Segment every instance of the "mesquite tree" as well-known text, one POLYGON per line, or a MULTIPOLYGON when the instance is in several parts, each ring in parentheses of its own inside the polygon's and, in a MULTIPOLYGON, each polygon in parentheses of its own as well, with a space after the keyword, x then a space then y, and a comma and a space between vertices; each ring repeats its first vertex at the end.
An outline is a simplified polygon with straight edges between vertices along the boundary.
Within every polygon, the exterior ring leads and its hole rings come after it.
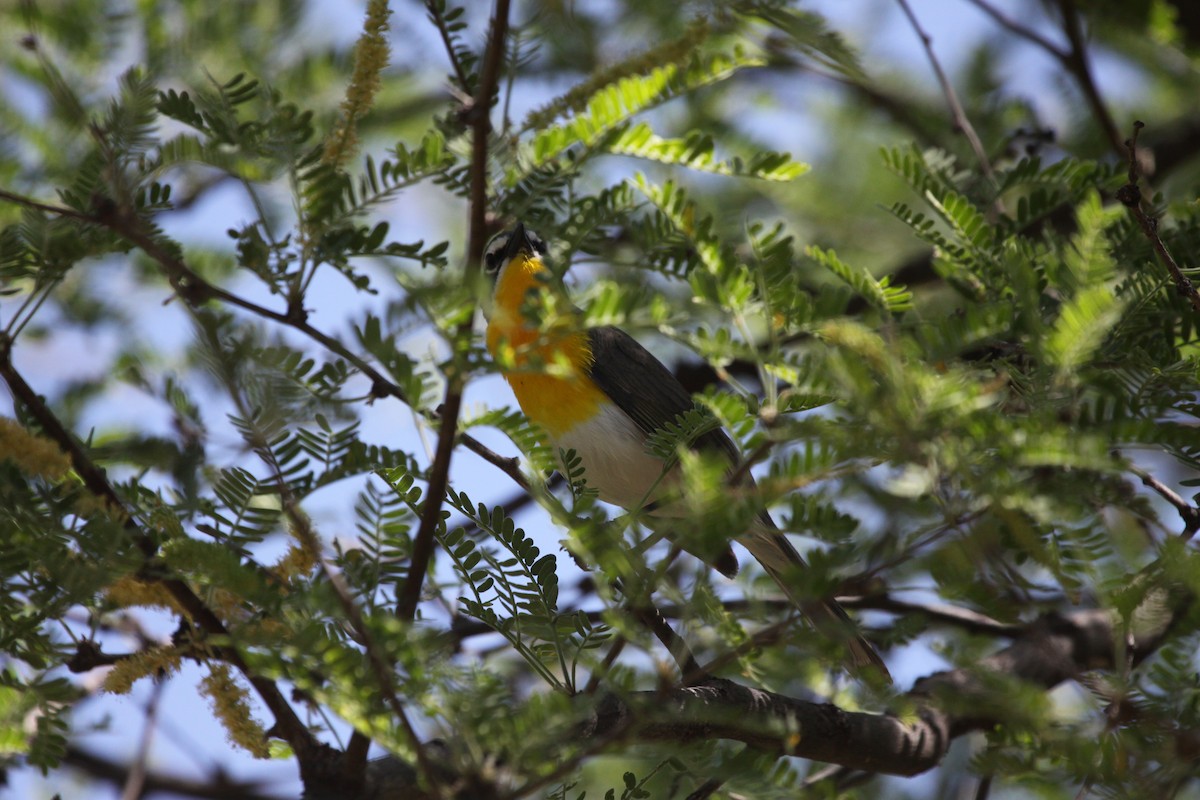
POLYGON ((1190 280, 1200 239, 1200 16, 1187 1, 959 3, 872 5, 911 47, 897 69, 802 5, 767 0, 721 3, 369 2, 356 43, 319 24, 346 10, 284 2, 124 4, 70 0, 0 9, 6 47, 0 75, 0 375, 11 402, 0 417, 0 762, 15 783, 71 768, 136 795, 284 797, 295 787, 177 776, 148 757, 161 729, 185 722, 170 685, 197 686, 230 741, 211 748, 291 763, 307 797, 525 798, 986 796, 993 787, 1046 796, 1198 796, 1200 564, 1192 541, 1200 516, 1189 490, 1200 478, 1199 295, 1190 280), (648 342, 694 394, 696 406, 646 442, 683 475, 671 536, 597 500, 575 455, 551 450, 514 407, 479 339, 478 311, 489 295, 479 260, 489 236, 518 220, 539 231, 583 321, 546 287, 538 324, 618 324, 648 342), (757 567, 728 581, 689 553, 730 539, 766 508, 811 561, 798 592, 842 598, 899 678, 843 671, 844 644, 810 629, 757 567), (130 691, 146 703, 111 726, 141 741, 126 759, 81 745, 90 708, 130 691), (981 42, 949 69, 931 14, 971 18, 981 42), (732 473, 687 446, 721 424, 745 457, 732 473), (936 769, 938 783, 891 780, 936 769))

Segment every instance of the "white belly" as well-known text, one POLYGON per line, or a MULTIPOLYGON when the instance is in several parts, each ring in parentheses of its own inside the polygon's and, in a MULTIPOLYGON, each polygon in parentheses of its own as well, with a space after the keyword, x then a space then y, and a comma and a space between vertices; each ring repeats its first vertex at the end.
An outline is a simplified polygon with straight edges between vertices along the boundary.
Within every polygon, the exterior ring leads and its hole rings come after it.
POLYGON ((646 450, 645 441, 646 437, 633 420, 609 402, 602 406, 600 413, 561 436, 553 444, 563 450, 573 449, 581 460, 587 485, 597 491, 600 499, 626 509, 640 508, 667 488, 667 479, 660 479, 664 463, 646 450))

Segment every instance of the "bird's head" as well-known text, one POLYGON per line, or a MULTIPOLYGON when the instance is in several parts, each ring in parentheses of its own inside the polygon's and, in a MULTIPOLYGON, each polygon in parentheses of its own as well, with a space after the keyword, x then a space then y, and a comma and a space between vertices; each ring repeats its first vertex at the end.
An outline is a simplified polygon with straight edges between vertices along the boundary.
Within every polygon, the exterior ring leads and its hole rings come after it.
POLYGON ((508 264, 516 259, 540 259, 547 253, 547 245, 537 233, 525 227, 523 223, 519 223, 514 227, 499 233, 490 240, 485 248, 484 261, 484 271, 494 283, 498 282, 508 264))
POLYGON ((530 279, 545 268, 543 258, 547 252, 547 245, 541 237, 519 222, 515 227, 499 233, 490 240, 485 249, 483 271, 490 282, 492 307, 509 295, 515 295, 513 299, 522 297, 530 279))

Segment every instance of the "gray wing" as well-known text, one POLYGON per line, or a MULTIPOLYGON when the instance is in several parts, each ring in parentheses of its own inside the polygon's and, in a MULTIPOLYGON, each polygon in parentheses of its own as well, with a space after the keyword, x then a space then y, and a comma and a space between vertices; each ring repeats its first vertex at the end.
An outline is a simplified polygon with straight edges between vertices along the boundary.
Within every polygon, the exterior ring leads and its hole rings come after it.
MULTIPOLYGON (((590 377, 613 402, 632 419, 647 436, 675 421, 677 416, 692 409, 694 405, 692 397, 666 366, 627 333, 616 327, 606 326, 589 329, 588 333, 593 356, 590 377)), ((718 429, 702 435, 696 442, 696 448, 721 453, 733 466, 739 462, 740 454, 724 430, 718 429)))
MULTIPOLYGON (((681 414, 692 409, 694 405, 691 395, 664 365, 632 337, 619 328, 604 326, 587 330, 593 357, 590 376, 597 385, 648 437, 681 414)), ((739 455, 737 448, 723 430, 718 429, 701 435, 694 444, 697 448, 722 454, 732 466, 738 463, 739 455)), ((730 547, 710 557, 713 566, 728 577, 733 577, 738 569, 736 557, 730 547)))
MULTIPOLYGON (((590 376, 603 392, 648 436, 694 406, 691 395, 665 366, 634 339, 619 328, 608 326, 588 330, 594 359, 590 376)), ((760 515, 761 525, 741 535, 738 539, 794 602, 801 596, 791 584, 797 568, 804 568, 806 563, 764 510, 760 515)), ((854 627, 848 615, 836 601, 806 599, 798 605, 816 627, 843 640, 851 652, 851 665, 857 668, 875 667, 890 678, 886 665, 871 644, 854 627)), ((738 449, 723 430, 718 429, 700 436, 695 447, 724 454, 732 468, 741 459, 738 449)), ((737 561, 730 549, 714 558, 713 566, 731 578, 736 573, 737 561)), ((743 483, 753 486, 753 480, 747 475, 743 483)))

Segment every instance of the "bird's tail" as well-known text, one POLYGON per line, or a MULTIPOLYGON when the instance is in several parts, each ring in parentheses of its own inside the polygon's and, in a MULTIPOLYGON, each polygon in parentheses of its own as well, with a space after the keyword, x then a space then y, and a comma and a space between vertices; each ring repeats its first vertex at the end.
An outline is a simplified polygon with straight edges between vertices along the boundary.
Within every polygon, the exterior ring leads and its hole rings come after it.
POLYGON ((768 526, 769 519, 754 525, 752 529, 738 539, 813 624, 817 629, 839 640, 845 641, 851 656, 848 666, 856 671, 868 668, 875 668, 890 681, 891 676, 884 662, 872 644, 860 634, 843 608, 834 600, 815 600, 803 597, 794 587, 797 570, 807 566, 804 560, 781 532, 772 525, 768 526))

